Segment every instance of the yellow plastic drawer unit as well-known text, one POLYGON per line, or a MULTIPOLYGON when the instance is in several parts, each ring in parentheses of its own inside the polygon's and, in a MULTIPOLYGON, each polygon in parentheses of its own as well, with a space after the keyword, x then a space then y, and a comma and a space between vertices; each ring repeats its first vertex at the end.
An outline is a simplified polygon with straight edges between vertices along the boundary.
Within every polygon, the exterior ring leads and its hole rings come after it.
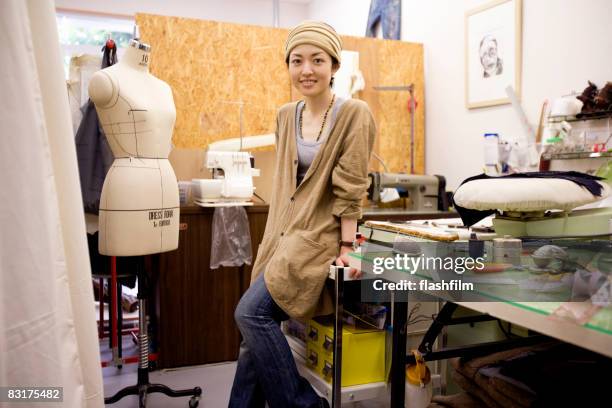
POLYGON ((319 344, 320 335, 320 331, 321 325, 318 324, 312 320, 311 319, 308 323, 306 331, 306 341, 309 345, 311 342, 314 346, 319 344))
MULTIPOLYGON (((342 356, 342 386, 348 386, 378 382, 385 381, 385 331, 366 329, 357 329, 350 327, 343 327, 342 356)), ((323 379, 330 383, 333 375, 333 325, 324 325, 311 319, 307 332, 307 365, 323 379)))
POLYGON ((326 350, 331 352, 333 348, 333 326, 327 326, 323 324, 317 322, 313 320, 309 320, 306 331, 306 343, 311 344, 317 348, 320 349, 326 350))

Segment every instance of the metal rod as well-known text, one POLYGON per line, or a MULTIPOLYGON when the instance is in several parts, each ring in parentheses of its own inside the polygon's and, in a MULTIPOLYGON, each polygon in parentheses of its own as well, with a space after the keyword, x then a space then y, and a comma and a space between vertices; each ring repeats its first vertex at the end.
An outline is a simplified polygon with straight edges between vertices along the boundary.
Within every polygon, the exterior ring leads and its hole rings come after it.
POLYGON ((401 356, 405 356, 406 352, 407 336, 406 321, 407 323, 408 306, 408 302, 394 302, 395 308, 392 319, 392 346, 391 369, 391 397, 390 406, 394 408, 399 407, 404 407, 405 397, 405 363, 401 356))
POLYGON ((274 28, 278 28, 280 27, 279 20, 279 8, 280 8, 279 4, 279 0, 273 0, 273 26, 274 28))
MULTIPOLYGON (((102 339, 104 338, 104 279, 100 277, 99 282, 99 291, 98 295, 99 299, 99 338, 102 339)), ((109 311, 109 316, 110 314, 110 309, 109 311)))
POLYGON ((485 322, 485 321, 498 320, 498 319, 492 316, 488 315, 478 315, 474 316, 469 316, 463 317, 453 318, 446 322, 446 325, 454 325, 470 323, 485 322))
POLYGON ((341 381, 342 355, 343 313, 344 278, 344 267, 337 267, 335 270, 335 308, 334 323, 333 362, 332 402, 332 408, 341 408, 341 381))
POLYGON ((415 155, 414 149, 415 139, 415 125, 414 121, 415 115, 415 108, 416 108, 414 96, 414 87, 415 86, 411 85, 409 90, 410 96, 410 103, 411 107, 410 112, 411 123, 410 138, 410 173, 415 175, 415 167, 414 163, 415 155))
POLYGON ((111 260, 111 282, 110 284, 111 298, 109 302, 110 307, 111 319, 110 317, 111 325, 111 341, 110 341, 112 350, 113 360, 118 359, 117 350, 117 305, 116 301, 117 297, 117 270, 116 257, 112 255, 111 260))
POLYGON ((243 145, 243 114, 244 102, 240 101, 239 110, 239 129, 240 145, 240 149, 238 150, 242 151, 243 145))
POLYGON ((145 280, 146 280, 144 266, 144 260, 140 258, 137 267, 138 292, 139 322, 139 368, 144 369, 148 371, 149 353, 149 344, 147 323, 146 304, 147 288, 145 280))
POLYGON ((122 365, 123 339, 122 337, 123 323, 122 296, 122 286, 121 282, 117 282, 117 295, 115 301, 116 301, 117 319, 116 343, 117 347, 117 364, 120 369, 122 365))
MULTIPOLYGON (((433 361, 458 357, 462 357, 469 358, 501 351, 521 346, 525 346, 539 343, 550 339, 550 337, 543 335, 535 335, 527 337, 522 337, 504 340, 470 345, 448 348, 437 351, 433 351, 423 355, 424 361, 433 361)), ((405 364, 416 364, 415 359, 413 355, 406 355, 405 364)))
POLYGON ((458 306, 457 304, 450 302, 446 302, 430 326, 421 343, 417 349, 424 355, 432 352, 433 346, 438 336, 448 321, 450 321, 454 312, 458 306))

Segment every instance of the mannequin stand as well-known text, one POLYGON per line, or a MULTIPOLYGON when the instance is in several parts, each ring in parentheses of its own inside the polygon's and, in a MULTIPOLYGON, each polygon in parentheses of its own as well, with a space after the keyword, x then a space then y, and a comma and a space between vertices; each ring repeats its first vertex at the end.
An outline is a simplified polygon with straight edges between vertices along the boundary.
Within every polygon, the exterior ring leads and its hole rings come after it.
POLYGON ((147 331, 146 306, 146 297, 148 293, 145 282, 147 278, 144 272, 143 258, 137 264, 138 290, 139 318, 139 336, 138 334, 140 352, 139 355, 139 363, 137 379, 137 384, 119 390, 116 394, 111 397, 105 398, 105 404, 112 404, 129 395, 139 395, 139 408, 145 408, 148 394, 159 392, 171 397, 180 397, 191 396, 189 403, 189 408, 194 408, 198 406, 200 397, 202 393, 202 389, 199 386, 192 389, 178 390, 174 390, 162 384, 151 384, 149 381, 149 343, 147 331))

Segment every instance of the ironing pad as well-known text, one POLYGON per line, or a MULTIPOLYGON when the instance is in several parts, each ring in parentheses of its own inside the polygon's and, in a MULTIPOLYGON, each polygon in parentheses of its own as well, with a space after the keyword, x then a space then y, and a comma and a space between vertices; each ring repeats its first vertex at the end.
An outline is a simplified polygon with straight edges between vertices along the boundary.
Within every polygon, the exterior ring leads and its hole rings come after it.
POLYGON ((475 210, 494 210, 524 212, 532 212, 552 210, 568 211, 580 206, 606 198, 610 192, 610 187, 604 182, 598 182, 602 187, 601 196, 596 196, 592 194, 585 188, 569 180, 549 178, 519 178, 513 179, 509 178, 499 179, 492 178, 469 181, 460 186, 455 193, 453 198, 455 202, 462 207, 475 210))
POLYGON ((376 229, 393 232, 429 240, 447 242, 454 241, 459 239, 459 235, 454 232, 449 232, 439 229, 433 227, 421 226, 407 225, 395 223, 379 221, 366 221, 365 226, 376 229))

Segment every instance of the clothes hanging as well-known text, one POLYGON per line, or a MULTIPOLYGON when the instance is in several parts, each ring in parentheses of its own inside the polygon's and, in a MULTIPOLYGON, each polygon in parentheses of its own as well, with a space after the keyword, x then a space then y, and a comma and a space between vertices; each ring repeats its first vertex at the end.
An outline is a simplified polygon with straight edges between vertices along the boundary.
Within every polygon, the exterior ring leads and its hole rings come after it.
MULTIPOLYGON (((98 116, 94 104, 88 99, 81 109, 83 116, 75 137, 80 182, 84 208, 86 212, 98 214, 100 198, 105 177, 113 162, 114 158, 104 133, 100 125, 98 116)), ((116 45, 110 39, 102 49, 103 53, 101 68, 103 69, 116 63, 116 45)))
POLYGON ((372 0, 370 7, 366 31, 366 37, 376 37, 376 28, 379 23, 382 25, 383 38, 386 39, 400 40, 401 28, 401 0, 372 0))

